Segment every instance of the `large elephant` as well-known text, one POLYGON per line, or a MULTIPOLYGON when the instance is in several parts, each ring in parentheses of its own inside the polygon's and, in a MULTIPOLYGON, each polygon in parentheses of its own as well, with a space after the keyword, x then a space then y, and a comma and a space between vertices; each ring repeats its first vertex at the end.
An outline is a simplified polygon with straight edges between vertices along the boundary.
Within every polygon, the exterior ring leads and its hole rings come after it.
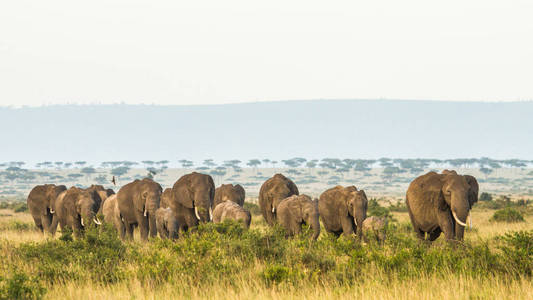
POLYGON ((53 222, 55 218, 54 213, 54 204, 55 200, 60 193, 66 190, 65 185, 44 184, 46 185, 37 185, 31 190, 27 198, 27 205, 37 227, 42 232, 47 232, 53 235, 55 232, 57 226, 57 222, 53 222))
POLYGON ((215 189, 213 180, 211 176, 204 174, 195 172, 185 175, 178 179, 173 186, 172 191, 172 198, 169 204, 170 207, 178 219, 179 229, 182 232, 195 227, 201 222, 203 223, 210 222, 212 218, 212 207, 215 189))
POLYGON ((259 205, 263 216, 268 225, 273 226, 276 221, 276 207, 282 200, 293 195, 300 195, 297 186, 288 178, 281 174, 275 174, 273 177, 264 182, 259 191, 259 205))
POLYGON ((342 233, 346 236, 351 236, 355 231, 360 241, 363 238, 362 225, 367 213, 368 200, 364 190, 359 190, 354 186, 342 187, 341 185, 327 190, 320 195, 318 206, 320 217, 324 225, 325 230, 338 236, 342 233))
POLYGON ((231 184, 223 184, 215 190, 213 207, 215 207, 219 204, 225 201, 231 201, 236 203, 241 206, 245 205, 244 204, 245 198, 245 191, 243 187, 239 184, 235 185, 231 184))
POLYGON ((75 187, 71 187, 66 191, 61 193, 57 198, 54 205, 55 213, 57 220, 60 225, 62 230, 68 227, 68 228, 72 229, 76 237, 79 237, 82 231, 93 222, 97 225, 101 225, 101 223, 97 217, 97 213, 100 207, 100 197, 95 193, 75 187))
POLYGON ((169 238, 174 239, 178 238, 178 232, 179 224, 177 219, 175 215, 172 210, 168 207, 165 208, 161 207, 156 211, 156 219, 157 229, 159 236, 163 239, 167 239, 169 238))
POLYGON ((160 207, 161 208, 166 208, 170 206, 170 202, 172 198, 172 188, 166 188, 163 192, 161 196, 160 207))
POLYGON ((224 201, 216 206, 213 212, 213 223, 222 223, 225 219, 234 220, 240 222, 242 222, 245 228, 249 228, 251 221, 251 216, 250 212, 243 207, 232 201, 224 201))
POLYGON ((155 214, 160 205, 160 199, 162 192, 162 188, 160 184, 148 178, 140 180, 136 180, 125 185, 117 192, 117 199, 120 213, 122 217, 128 239, 133 239, 133 231, 135 226, 139 226, 141 239, 147 241, 149 233, 151 238, 157 236, 156 219, 155 214))
POLYGON ((117 195, 113 194, 113 195, 109 196, 101 206, 102 208, 101 210, 104 217, 104 221, 109 224, 112 224, 117 231, 120 237, 123 238, 125 234, 125 228, 120 211, 118 206, 117 195))
POLYGON ((424 234, 428 233, 430 241, 434 241, 443 231, 447 240, 462 240, 464 235, 465 222, 472 206, 477 200, 478 184, 474 177, 458 175, 455 171, 451 171, 444 174, 438 174, 434 172, 430 172, 413 180, 409 186, 406 196, 406 203, 413 227, 419 238, 423 240, 426 238, 424 234))
POLYGON ((301 228, 303 224, 307 224, 312 228, 313 232, 312 238, 316 240, 320 233, 320 227, 318 207, 318 200, 312 200, 308 195, 293 195, 281 201, 277 207, 277 222, 287 230, 288 235, 292 236, 301 233, 301 228))

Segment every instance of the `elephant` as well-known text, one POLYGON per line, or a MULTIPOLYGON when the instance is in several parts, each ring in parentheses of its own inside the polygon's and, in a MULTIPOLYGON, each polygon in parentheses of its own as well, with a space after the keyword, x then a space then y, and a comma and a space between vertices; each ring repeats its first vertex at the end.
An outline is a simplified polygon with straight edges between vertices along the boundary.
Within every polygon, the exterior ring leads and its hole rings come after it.
POLYGON ((383 242, 386 238, 386 231, 388 223, 388 220, 384 217, 370 216, 363 221, 362 229, 366 242, 369 236, 374 236, 378 242, 383 242))
POLYGON ((232 201, 224 201, 216 206, 213 212, 213 223, 221 223, 227 219, 242 222, 245 228, 249 228, 251 221, 251 215, 249 211, 238 204, 232 201))
POLYGON ((97 213, 100 207, 100 197, 95 193, 76 187, 72 187, 60 194, 57 198, 54 205, 55 213, 62 230, 68 227, 72 229, 76 237, 80 236, 82 231, 93 222, 97 225, 101 225, 100 221, 97 217, 97 213))
MULTIPOLYGON (((472 209, 473 205, 478 201, 479 187, 479 185, 475 177, 470 175, 464 175, 465 178, 470 186, 468 198, 469 200, 470 209, 472 209)), ((458 175, 456 171, 452 170, 448 170, 446 169, 442 171, 442 174, 453 174, 458 175)), ((470 228, 472 228, 472 217, 469 213, 470 228)))
POLYGON ((44 184, 46 185, 37 185, 31 190, 27 198, 27 206, 34 220, 36 226, 40 231, 44 233, 46 232, 54 235, 57 226, 57 222, 54 222, 55 217, 54 212, 54 206, 55 200, 60 193, 66 190, 65 185, 44 184))
POLYGON ((163 192, 161 196, 160 207, 161 208, 165 208, 169 207, 172 196, 172 188, 166 188, 163 192))
POLYGON ((300 234, 302 229, 302 225, 305 224, 309 225, 313 231, 312 239, 316 240, 320 233, 320 227, 318 207, 318 199, 313 200, 307 195, 304 194, 300 195, 293 195, 281 201, 277 207, 277 222, 286 229, 289 236, 300 234))
POLYGON ((111 189, 106 189, 101 185, 91 185, 91 186, 86 189, 86 190, 90 192, 97 193, 100 198, 101 202, 100 208, 97 214, 101 214, 102 212, 103 205, 108 197, 116 193, 111 189))
POLYGON ((368 204, 368 200, 364 190, 359 190, 354 186, 343 187, 337 186, 324 191, 320 196, 318 206, 319 213, 325 229, 328 232, 335 234, 337 237, 343 234, 347 237, 351 236, 355 231, 359 240, 363 239, 362 225, 367 213, 368 204))
POLYGON ((276 206, 284 199, 293 195, 300 195, 297 186, 288 178, 281 174, 275 174, 273 177, 264 182, 259 191, 259 205, 263 216, 268 225, 273 226, 276 221, 276 206))
POLYGON ((172 196, 169 203, 169 206, 177 217, 179 225, 179 231, 182 232, 197 227, 200 222, 204 223, 212 221, 212 207, 215 189, 213 180, 210 175, 193 172, 192 173, 184 175, 177 180, 173 186, 172 191, 172 196))
POLYGON ((125 228, 125 232, 128 239, 132 240, 134 227, 138 226, 140 230, 140 236, 142 240, 148 240, 148 234, 152 237, 157 236, 156 219, 155 213, 160 205, 160 199, 162 192, 162 188, 160 184, 148 178, 131 182, 121 187, 117 194, 117 200, 120 213, 122 217, 125 228))
POLYGON ((104 221, 109 224, 113 225, 117 231, 120 237, 124 237, 125 229, 124 223, 122 219, 118 205, 117 198, 117 194, 112 194, 114 195, 109 196, 101 206, 102 213, 104 217, 104 221))
POLYGON ((414 229, 419 239, 424 240, 427 232, 429 241, 433 241, 439 237, 442 232, 447 240, 463 240, 466 219, 471 208, 477 200, 478 187, 477 180, 472 176, 465 176, 459 175, 454 171, 449 171, 444 174, 439 174, 432 172, 419 176, 410 183, 406 195, 406 202, 410 218, 414 229))
POLYGON ((221 186, 215 189, 214 201, 213 206, 214 208, 219 204, 225 201, 232 201, 236 203, 241 206, 245 205, 244 204, 245 198, 245 191, 243 187, 239 184, 235 185, 231 184, 222 184, 221 186))
POLYGON ((178 238, 178 232, 179 224, 177 219, 172 210, 168 207, 165 208, 161 207, 156 210, 156 224, 159 235, 162 239, 167 239, 169 238, 174 239, 178 238))

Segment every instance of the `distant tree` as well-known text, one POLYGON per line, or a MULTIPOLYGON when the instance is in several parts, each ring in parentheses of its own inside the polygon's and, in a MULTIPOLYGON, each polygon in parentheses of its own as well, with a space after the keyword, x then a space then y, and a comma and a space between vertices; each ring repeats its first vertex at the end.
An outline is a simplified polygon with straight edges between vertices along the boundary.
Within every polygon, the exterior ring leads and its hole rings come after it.
POLYGON ((202 164, 210 168, 214 167, 218 164, 214 163, 213 159, 206 159, 202 162, 204 163, 202 164))
POLYGON ((492 201, 492 199, 493 199, 491 194, 484 192, 482 192, 479 198, 479 201, 492 201))
POLYGON ((492 169, 484 167, 483 167, 479 169, 485 176, 487 179, 487 176, 491 174, 493 171, 492 169))
POLYGON ((188 168, 194 167, 192 166, 194 165, 193 161, 188 160, 184 159, 178 161, 182 166, 182 167, 187 169, 188 168))
POLYGON ((321 170, 323 171, 318 171, 317 173, 322 179, 326 174, 327 176, 329 172, 327 171, 321 170))
POLYGON ((79 168, 83 167, 86 163, 86 161, 77 161, 73 163, 79 168))
POLYGON ((153 165, 154 165, 154 161, 149 160, 145 160, 140 162, 142 163, 146 166, 144 167, 147 168, 153 165))
POLYGON ((97 184, 99 184, 103 185, 108 183, 108 179, 103 175, 100 175, 94 178, 94 180, 95 180, 97 184))
POLYGON ((119 177, 125 174, 129 171, 129 168, 124 166, 120 167, 114 168, 111 170, 111 174, 117 177, 119 177))
POLYGON ((64 163, 64 167, 66 168, 70 168, 72 165, 72 163, 70 162, 66 162, 68 163, 64 163))
POLYGON ((253 168, 257 168, 261 163, 262 162, 258 159, 252 159, 248 161, 246 165, 251 167, 253 168))
POLYGON ((56 165, 56 168, 61 169, 61 168, 63 164, 64 163, 60 161, 56 161, 54 164, 56 165))
POLYGON ((85 174, 87 181, 89 180, 90 176, 91 175, 95 173, 97 171, 92 167, 85 167, 80 170, 80 174, 81 173, 85 174))
POLYGON ((263 159, 262 161, 264 165, 265 163, 265 166, 270 163, 271 163, 270 159, 263 159))
POLYGON ((310 160, 312 161, 308 161, 306 164, 306 167, 312 169, 316 167, 317 165, 317 161, 315 160, 310 160))
POLYGON ((272 160, 271 163, 274 169, 275 167, 276 169, 276 165, 278 164, 278 161, 276 160, 272 160))
POLYGON ((77 180, 77 179, 82 177, 84 176, 83 174, 75 173, 71 173, 66 176, 72 180, 77 180))

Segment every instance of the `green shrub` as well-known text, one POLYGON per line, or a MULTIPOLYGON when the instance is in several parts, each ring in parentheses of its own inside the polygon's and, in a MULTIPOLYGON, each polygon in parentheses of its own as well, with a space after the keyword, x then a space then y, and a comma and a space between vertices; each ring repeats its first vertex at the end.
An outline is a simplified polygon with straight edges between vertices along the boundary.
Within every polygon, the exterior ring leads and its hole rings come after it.
POLYGON ((12 208, 15 213, 27 212, 28 210, 27 203, 19 203, 15 205, 14 204, 13 208, 12 208))
POLYGON ((37 278, 30 277, 24 273, 16 272, 9 278, 4 278, 0 276, 0 300, 23 299, 42 299, 45 293, 46 293, 46 289, 41 285, 37 278))
POLYGON ((261 215, 261 211, 259 205, 254 203, 246 202, 245 202, 243 206, 246 209, 253 215, 261 215))
POLYGON ((496 211, 493 215, 490 220, 496 222, 523 222, 525 221, 523 216, 521 212, 513 208, 507 207, 508 208, 501 209, 496 211))
POLYGON ((479 197, 479 201, 492 201, 493 199, 491 194, 484 192, 483 191, 479 197))

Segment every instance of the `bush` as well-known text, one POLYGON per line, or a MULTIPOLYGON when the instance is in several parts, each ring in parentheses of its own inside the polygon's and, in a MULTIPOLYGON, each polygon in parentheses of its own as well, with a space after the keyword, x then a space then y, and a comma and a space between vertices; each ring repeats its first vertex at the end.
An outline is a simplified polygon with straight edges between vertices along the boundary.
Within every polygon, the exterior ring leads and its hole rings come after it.
POLYGON ((491 194, 484 192, 482 192, 479 198, 479 201, 492 201, 493 199, 491 194))
POLYGON ((254 203, 249 202, 245 202, 243 206, 246 209, 253 215, 261 215, 261 211, 259 205, 254 203))
POLYGON ((40 283, 36 278, 30 277, 24 273, 16 272, 9 278, 4 278, 0 276, 0 300, 9 299, 42 299, 42 298, 46 292, 46 290, 40 283))
POLYGON ((14 220, 12 220, 12 221, 0 224, 0 230, 7 230, 24 232, 29 231, 34 231, 38 229, 33 224, 29 223, 25 223, 20 221, 14 220))
POLYGON ((507 207, 508 208, 501 209, 496 211, 493 215, 490 220, 496 222, 506 222, 510 223, 515 222, 525 222, 524 218, 521 212, 513 208, 507 207))

